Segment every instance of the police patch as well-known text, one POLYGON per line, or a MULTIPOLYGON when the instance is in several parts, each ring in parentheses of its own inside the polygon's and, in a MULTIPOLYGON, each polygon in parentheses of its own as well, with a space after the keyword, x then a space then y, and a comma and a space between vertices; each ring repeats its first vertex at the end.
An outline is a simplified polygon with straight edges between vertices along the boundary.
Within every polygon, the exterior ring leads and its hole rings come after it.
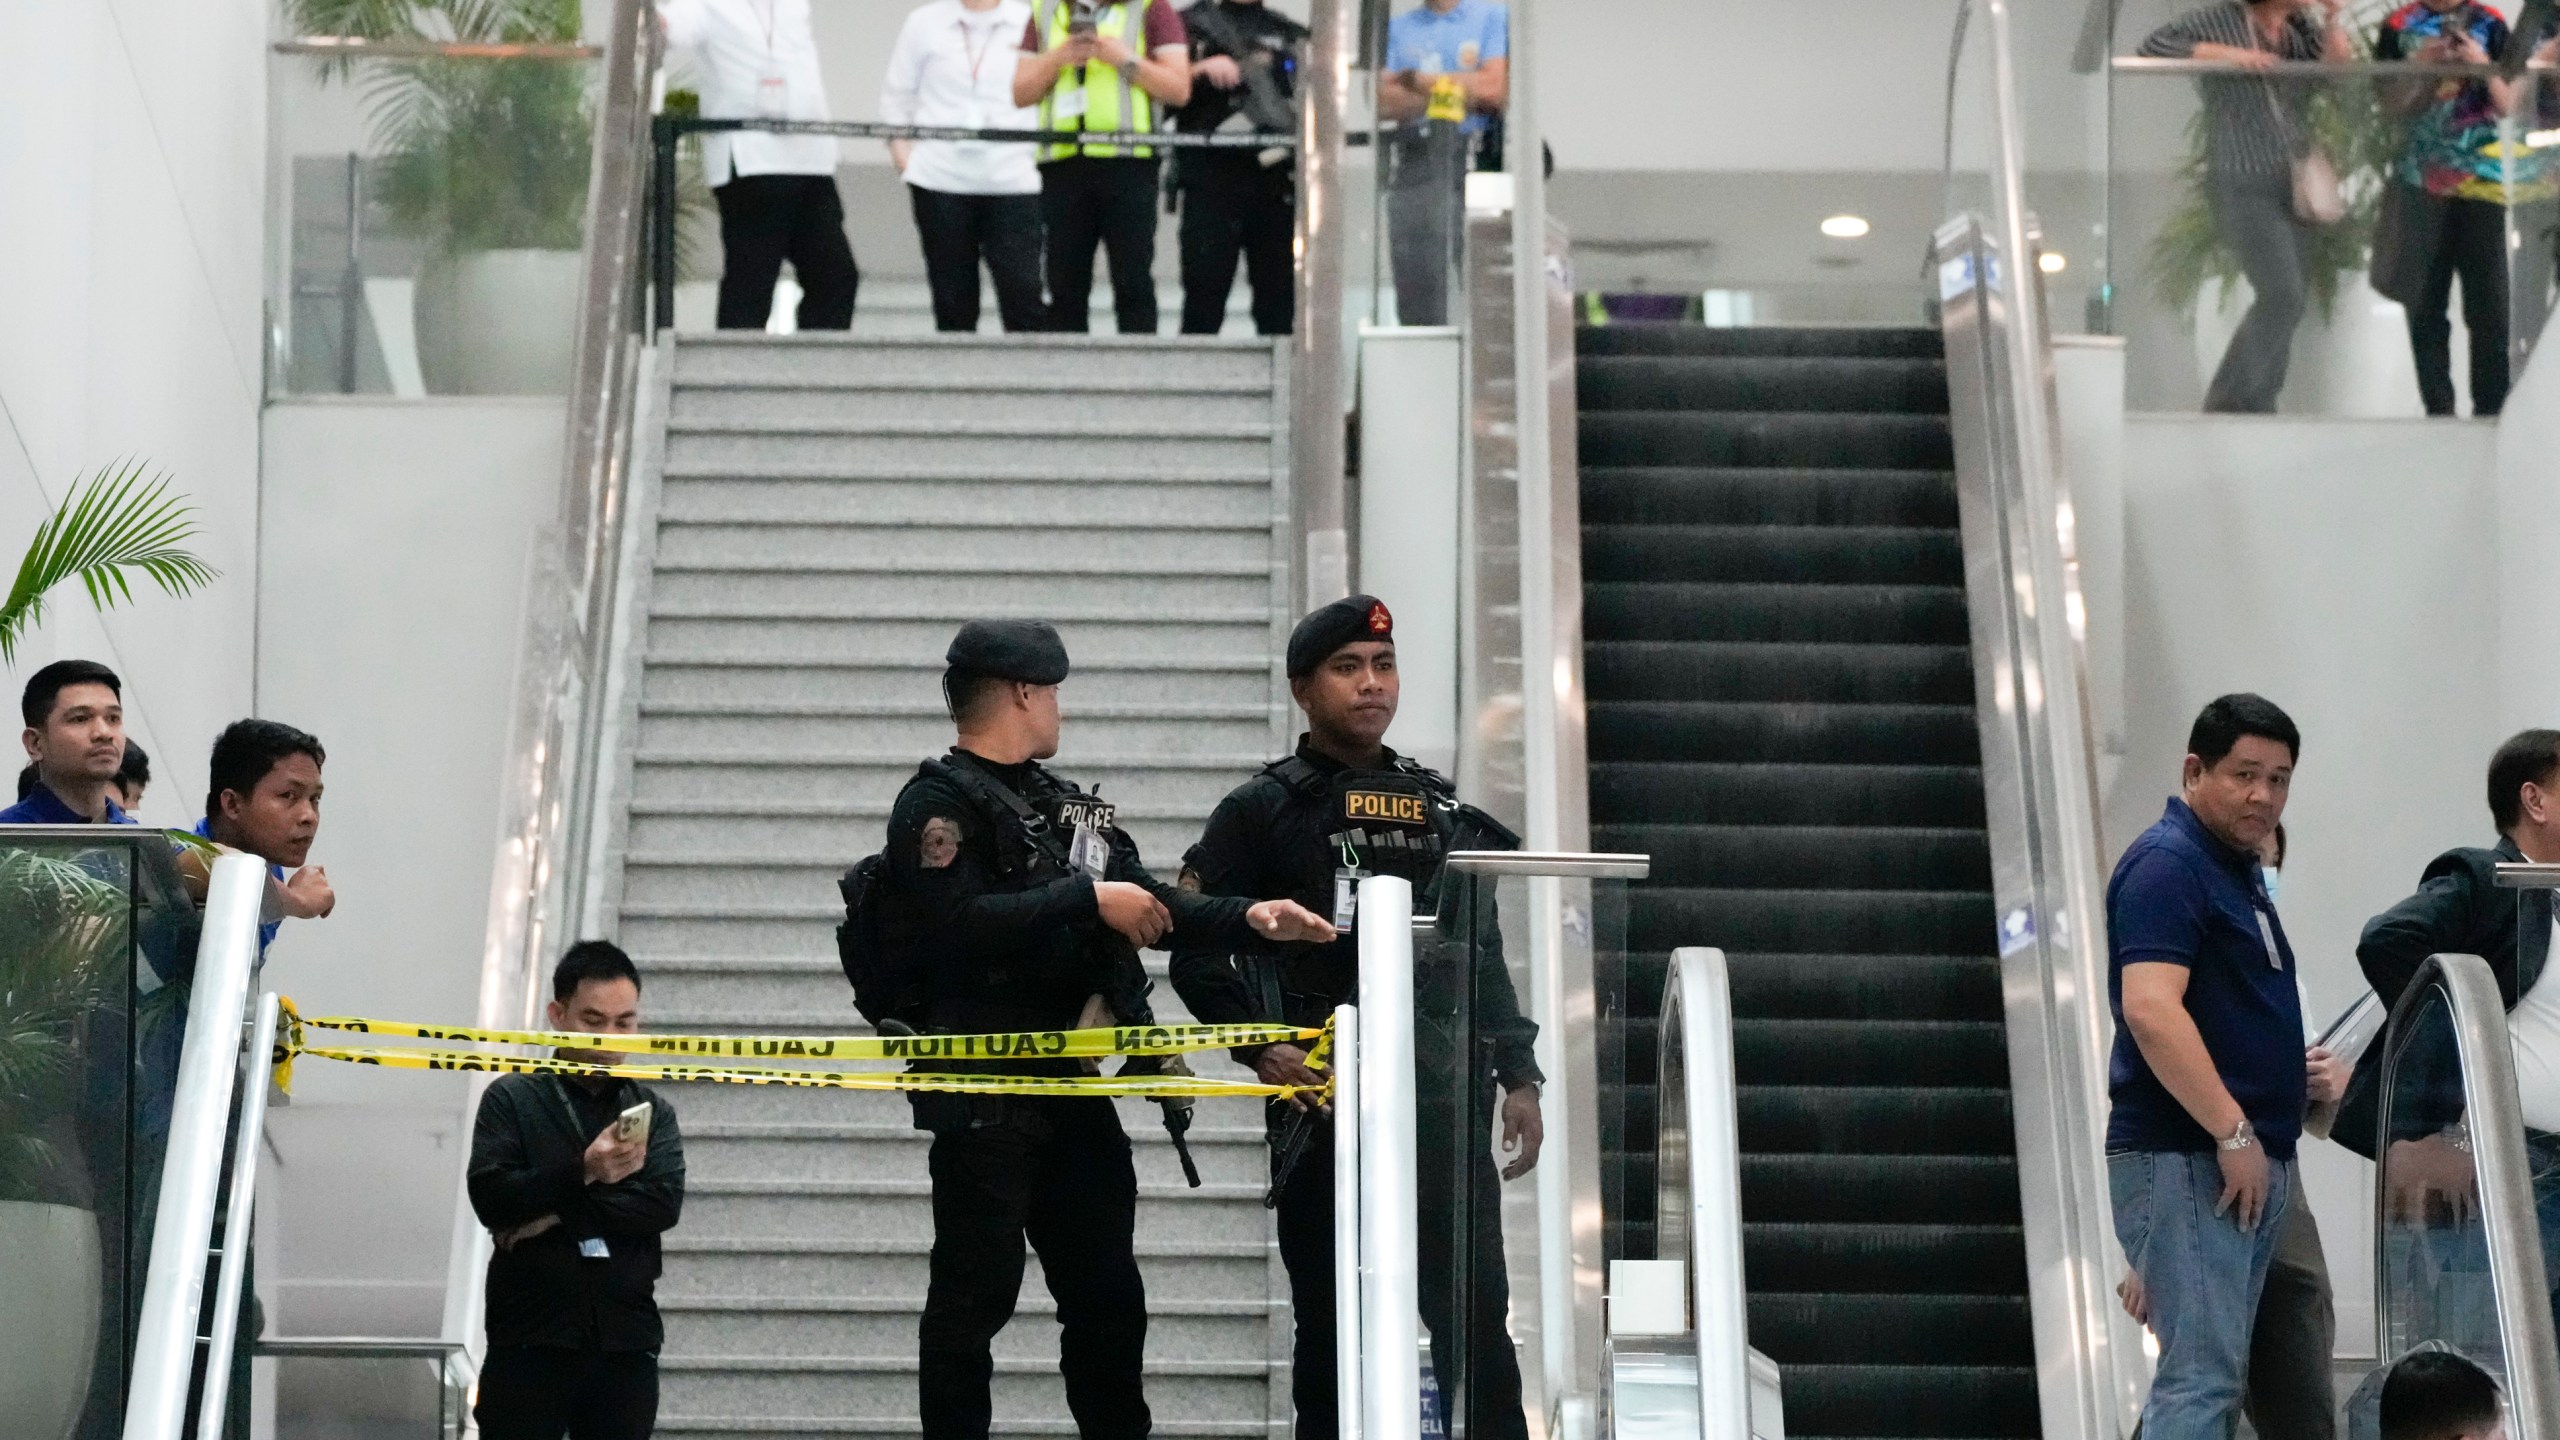
POLYGON ((1068 795, 1058 799, 1055 823, 1060 829, 1070 830, 1088 828, 1098 832, 1106 832, 1116 827, 1116 807, 1095 797, 1082 795, 1068 795))

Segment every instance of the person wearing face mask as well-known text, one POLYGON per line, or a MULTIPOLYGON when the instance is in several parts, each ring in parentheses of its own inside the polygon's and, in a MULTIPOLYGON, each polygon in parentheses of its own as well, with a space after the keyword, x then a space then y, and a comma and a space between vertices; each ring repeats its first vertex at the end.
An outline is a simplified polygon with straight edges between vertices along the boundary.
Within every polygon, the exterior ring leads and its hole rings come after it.
MULTIPOLYGON (((2499 125, 2537 80, 2422 76, 2382 84, 2382 103, 2405 127, 2405 149, 2392 167, 2374 265, 2377 290, 2404 304, 2423 404, 2432 417, 2455 414, 2448 306, 2458 276, 2470 351, 2471 398, 2475 417, 2499 415, 2510 386, 2508 212, 2514 197, 2499 125)), ((2411 0, 2382 21, 2372 50, 2376 60, 2488 64, 2508 47, 2511 30, 2502 15, 2475 0, 2411 0)), ((2549 61, 2551 44, 2537 58, 2549 61)))

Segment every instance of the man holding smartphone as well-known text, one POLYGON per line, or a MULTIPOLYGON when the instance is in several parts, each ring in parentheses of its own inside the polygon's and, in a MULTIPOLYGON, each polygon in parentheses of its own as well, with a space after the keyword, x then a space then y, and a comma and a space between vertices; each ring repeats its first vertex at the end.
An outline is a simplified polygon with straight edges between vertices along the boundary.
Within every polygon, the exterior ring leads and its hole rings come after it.
MULTIPOLYGON (((1016 65, 1012 98, 1020 106, 1038 106, 1038 129, 1092 133, 1147 133, 1159 129, 1160 111, 1187 105, 1193 89, 1188 35, 1170 0, 1036 0, 1016 65)), ((1154 145, 1044 144, 1039 151, 1051 330, 1087 332, 1096 246, 1107 250, 1118 329, 1123 334, 1156 334, 1160 321, 1153 270, 1160 159, 1154 145)))
MULTIPOLYGON (((653 1291, 661 1266, 660 1239, 681 1215, 685 1170, 674 1108, 647 1088, 621 1077, 504 1075, 490 1083, 478 1109, 468 1180, 471 1203, 495 1240, 486 1289, 487 1353, 474 1412, 485 1440, 646 1440, 654 1428, 658 1398, 657 1354, 664 1334, 653 1291)), ((626 954, 608 941, 589 940, 571 947, 555 969, 548 1019, 553 1030, 631 1035, 639 1030, 640 977, 626 954)), ((559 1059, 610 1067, 619 1053, 562 1048, 559 1059)))

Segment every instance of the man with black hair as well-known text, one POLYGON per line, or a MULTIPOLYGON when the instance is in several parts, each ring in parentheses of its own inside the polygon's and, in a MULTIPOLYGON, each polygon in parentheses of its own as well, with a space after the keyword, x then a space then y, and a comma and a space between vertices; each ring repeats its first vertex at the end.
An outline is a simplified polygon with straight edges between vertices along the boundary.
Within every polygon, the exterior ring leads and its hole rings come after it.
POLYGON ((2232 694, 2205 705, 2191 729, 2180 794, 2120 858, 2107 890, 2111 1000, 2116 1022, 2107 1149, 2116 1233, 2142 1286, 2161 1356, 2141 1422, 2149 1440, 2223 1440, 2240 1418, 2255 1314, 2295 1183, 2294 1147, 2310 1096, 2294 958, 2259 873, 2258 848, 2282 817, 2300 745, 2299 729, 2277 706, 2254 694, 2232 694))
MULTIPOLYGON (((1186 859, 1181 884, 1210 895, 1283 894, 1332 911, 1340 938, 1259 935, 1243 947, 1187 940, 1176 945, 1170 977, 1197 1019, 1213 1023, 1274 1022, 1317 1027, 1358 992, 1356 885, 1366 872, 1399 873, 1414 881, 1417 910, 1453 913, 1441 894, 1440 856, 1450 849, 1511 849, 1517 841, 1490 818, 1457 802, 1453 784, 1384 744, 1401 696, 1391 613, 1376 597, 1358 594, 1316 609, 1295 628, 1285 654, 1292 695, 1309 722, 1296 750, 1227 795, 1186 859)), ((1456 985, 1427 986, 1416 998, 1425 1037, 1471 1028, 1485 1055, 1470 1074, 1444 1044, 1417 1055, 1425 1078, 1418 1109, 1421 1303, 1440 1377, 1463 1376, 1469 1432, 1483 1440, 1526 1440, 1522 1382, 1507 1323, 1509 1301, 1500 1222, 1500 1186, 1534 1167, 1543 1138, 1534 1024, 1523 1017, 1496 937, 1474 933, 1485 913, 1471 907, 1455 917, 1473 954, 1473 1014, 1458 1022, 1456 985), (1507 1162, 1498 1173, 1488 1143, 1497 1114, 1507 1162), (1461 1230, 1473 1271, 1456 1275, 1461 1230), (1458 1291, 1465 1290, 1466 1320, 1457 1324, 1458 1291)), ((1291 1285, 1296 1337, 1292 1387, 1298 1440, 1330 1440, 1337 1432, 1332 1143, 1328 1118, 1276 1103, 1270 1107, 1278 1243, 1291 1285)), ((1270 1084, 1320 1084, 1304 1047, 1283 1043, 1237 1053, 1270 1084)), ((1456 965, 1423 965, 1423 974, 1454 979, 1456 965)))
POLYGON ((2422 1349, 2405 1356, 2393 1365, 2379 1396, 2379 1440, 2504 1440, 2502 1402, 2496 1382, 2480 1367, 2459 1354, 2443 1349, 2422 1349))
POLYGON ((121 807, 129 813, 137 811, 153 777, 148 752, 128 736, 126 740, 123 758, 112 786, 121 807))
POLYGON ((0 812, 0 824, 134 824, 112 792, 126 746, 119 676, 106 666, 87 660, 62 660, 43 666, 31 676, 22 693, 23 745, 35 775, 17 803, 0 812))
MULTIPOLYGON (((958 734, 948 755, 927 761, 897 797, 888 825, 883 884, 920 965, 920 988, 903 1017, 922 1030, 969 1034, 1153 1023, 1135 953, 1170 934, 1233 945, 1255 936, 1330 938, 1332 927, 1294 902, 1217 899, 1177 890, 1152 876, 1108 805, 1041 766, 1060 746, 1059 688, 1070 662, 1055 629, 1037 621, 977 621, 964 625, 947 650, 944 691, 958 734)), ((920 1415, 924 1440, 986 1440, 991 1418, 992 1340, 1014 1314, 1029 1240, 1057 1303, 1067 1403, 1085 1440, 1144 1440, 1152 1425, 1141 1381, 1148 1314, 1133 1249, 1137 1185, 1129 1143, 1109 1098, 913 1093, 915 1125, 934 1134, 929 1160, 935 1231, 919 1337, 920 1415)), ((946 1069, 1051 1076, 1081 1074, 1077 1060, 953 1063, 946 1069)))
MULTIPOLYGON (((315 736, 276 721, 252 718, 234 722, 217 738, 211 756, 206 813, 194 831, 219 845, 267 860, 284 917, 323 918, 333 911, 335 897, 324 868, 305 864, 319 825, 326 752, 315 736)), ((269 921, 261 926, 262 948, 272 941, 282 921, 269 921)))
MULTIPOLYGON (((574 1076, 504 1074, 488 1085, 477 1112, 468 1177, 469 1201, 496 1244, 485 1279, 487 1349, 474 1413, 484 1440, 644 1440, 654 1429, 663 1328, 653 1291, 661 1270, 661 1238, 680 1218, 686 1170, 674 1107, 647 1086, 601 1071, 574 1076)), ((609 941, 587 940, 570 947, 554 971, 547 1022, 554 1031, 617 1035, 639 1033, 641 978, 627 955, 609 941)), ((563 1048, 557 1059, 606 1069, 621 1063, 621 1051, 563 1048)))

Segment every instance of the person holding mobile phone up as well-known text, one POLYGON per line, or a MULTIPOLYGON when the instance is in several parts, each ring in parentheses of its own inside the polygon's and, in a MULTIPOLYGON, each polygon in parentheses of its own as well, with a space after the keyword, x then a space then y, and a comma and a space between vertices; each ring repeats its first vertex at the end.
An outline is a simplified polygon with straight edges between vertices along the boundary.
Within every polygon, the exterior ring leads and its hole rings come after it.
MULTIPOLYGON (((495 1240, 486 1289, 487 1353, 474 1412, 485 1440, 644 1440, 654 1429, 658 1400, 657 1354, 664 1334, 653 1291, 661 1265, 661 1238, 680 1218, 686 1170, 674 1108, 646 1087, 621 1077, 504 1075, 484 1092, 475 1126, 467 1189, 475 1212, 495 1240)), ((631 1035, 639 1030, 640 976, 627 955, 608 941, 590 940, 572 946, 555 969, 547 1022, 554 1031, 631 1035)), ((619 1062, 619 1052, 562 1048, 559 1059, 609 1066, 619 1062)))

